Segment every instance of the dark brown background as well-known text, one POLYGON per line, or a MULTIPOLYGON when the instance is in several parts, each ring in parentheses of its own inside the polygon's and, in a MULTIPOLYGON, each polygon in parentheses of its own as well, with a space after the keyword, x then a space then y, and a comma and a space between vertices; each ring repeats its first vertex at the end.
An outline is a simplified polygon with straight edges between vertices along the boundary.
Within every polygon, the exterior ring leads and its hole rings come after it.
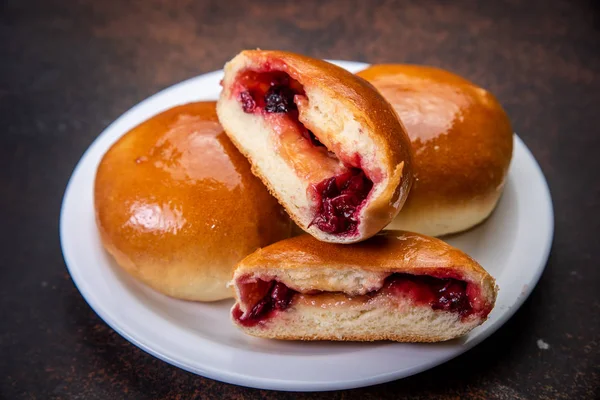
POLYGON ((99 319, 82 298, 68 276, 59 248, 58 222, 61 199, 71 171, 86 148, 109 123, 139 101, 171 84, 218 68, 241 49, 257 47, 291 50, 318 57, 376 62, 407 62, 436 65, 464 75, 495 93, 511 117, 515 128, 537 158, 549 181, 555 207, 556 231, 550 260, 541 281, 521 310, 498 332, 467 354, 418 376, 370 388, 324 394, 302 394, 299 398, 364 399, 411 397, 506 399, 537 398, 600 398, 599 240, 600 156, 600 13, 592 1, 420 1, 402 3, 385 1, 273 1, 79 1, 0 1, 0 268, 0 398, 137 399, 204 397, 218 399, 261 398, 291 398, 297 395, 242 388, 198 377, 161 362, 128 343, 99 319), (540 337, 551 346, 541 351, 535 343, 540 337))

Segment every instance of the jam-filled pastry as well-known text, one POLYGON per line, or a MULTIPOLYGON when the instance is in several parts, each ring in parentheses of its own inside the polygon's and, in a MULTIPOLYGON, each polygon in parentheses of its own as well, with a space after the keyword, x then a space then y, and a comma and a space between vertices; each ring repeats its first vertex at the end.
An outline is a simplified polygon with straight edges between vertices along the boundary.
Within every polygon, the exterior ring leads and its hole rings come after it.
POLYGON ((199 301, 214 301, 234 296, 227 286, 236 263, 256 249, 291 236, 291 221, 283 209, 251 172, 249 163, 230 141, 218 121, 215 102, 198 102, 172 108, 150 118, 128 132, 109 149, 100 162, 95 180, 94 201, 97 224, 103 245, 125 271, 135 278, 158 291, 176 298, 199 301))
POLYGON ((219 118, 231 140, 249 160, 256 175, 261 178, 298 226, 321 241, 340 243, 358 242, 376 234, 395 217, 405 201, 412 182, 410 142, 402 124, 390 105, 371 84, 341 68, 327 62, 287 52, 254 50, 242 52, 226 64, 222 91, 217 108, 219 118))
POLYGON ((466 254, 438 239, 402 231, 387 231, 361 243, 344 245, 319 242, 308 234, 281 241, 255 252, 238 263, 231 284, 235 288, 236 302, 231 311, 232 321, 246 333, 258 337, 291 340, 317 340, 362 341, 389 340, 403 342, 433 342, 449 340, 464 335, 486 320, 495 303, 497 291, 494 279, 476 262, 466 254))
POLYGON ((401 119, 412 142, 414 153, 413 169, 415 181, 404 207, 388 228, 408 230, 435 236, 463 231, 485 220, 494 209, 502 193, 511 159, 513 146, 513 132, 508 116, 491 93, 459 76, 437 68, 414 65, 374 65, 357 74, 372 83, 392 105, 401 119))

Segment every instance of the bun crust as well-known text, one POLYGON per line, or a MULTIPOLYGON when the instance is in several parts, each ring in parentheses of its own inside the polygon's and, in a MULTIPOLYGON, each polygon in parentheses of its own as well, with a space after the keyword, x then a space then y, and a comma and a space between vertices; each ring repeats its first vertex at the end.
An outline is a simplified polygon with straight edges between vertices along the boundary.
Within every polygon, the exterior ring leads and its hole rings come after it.
POLYGON ((245 304, 244 285, 257 280, 275 280, 302 294, 327 292, 329 296, 346 296, 355 298, 330 300, 331 304, 353 304, 345 309, 315 305, 315 299, 321 299, 322 293, 306 302, 295 301, 288 310, 280 313, 262 325, 244 326, 233 319, 244 331, 252 335, 269 338, 311 340, 387 340, 423 342, 445 340, 462 335, 484 322, 495 303, 497 291, 494 279, 476 262, 463 252, 437 239, 414 233, 399 231, 386 231, 364 242, 351 245, 324 243, 306 235, 291 238, 256 251, 240 262, 235 270, 232 284, 236 290, 237 307, 244 313, 249 312, 254 304, 245 304), (429 307, 414 307, 408 301, 396 300, 393 305, 367 300, 361 301, 360 296, 382 289, 385 279, 393 273, 433 276, 442 279, 449 278, 465 281, 473 294, 471 302, 477 312, 463 320, 457 313, 437 311, 429 307))
POLYGON ((451 246, 439 239, 405 231, 385 231, 369 240, 349 246, 318 241, 306 234, 283 240, 256 251, 240 261, 235 270, 233 279, 248 275, 253 276, 276 276, 278 280, 301 292, 308 292, 312 290, 358 294, 365 294, 377 288, 382 280, 393 271, 418 275, 451 276, 467 281, 478 283, 490 290, 495 286, 493 278, 474 260, 464 252, 451 246))
POLYGON ((406 128, 412 143, 414 154, 414 171, 415 181, 403 209, 388 228, 409 230, 435 236, 463 231, 483 221, 493 210, 502 192, 512 155, 513 143, 513 132, 507 115, 492 94, 461 77, 437 68, 413 65, 374 65, 357 74, 372 83, 393 106, 406 128))
POLYGON ((376 234, 395 217, 403 205, 412 184, 412 156, 408 136, 389 103, 366 81, 341 68, 327 62, 287 52, 253 50, 242 52, 226 64, 223 90, 217 106, 219 118, 231 140, 250 161, 254 172, 265 184, 300 228, 322 241, 342 243, 358 242, 376 234), (248 70, 253 71, 270 70, 283 71, 302 85, 308 100, 298 105, 300 121, 346 165, 363 169, 369 178, 375 177, 374 187, 360 211, 360 222, 355 235, 338 235, 324 232, 311 223, 314 217, 315 207, 307 197, 307 186, 329 176, 317 164, 305 169, 306 174, 294 165, 281 159, 280 152, 273 144, 273 129, 265 122, 263 117, 244 113, 234 93, 235 81, 241 73, 248 70))
POLYGON ((155 116, 129 131, 110 148, 101 161, 97 171, 94 195, 97 224, 104 247, 125 271, 156 290, 173 297, 189 300, 212 301, 230 297, 234 294, 225 285, 230 280, 234 265, 244 257, 258 248, 288 237, 291 229, 291 222, 276 201, 251 173, 249 164, 225 135, 217 119, 214 102, 199 102, 176 107, 155 116))

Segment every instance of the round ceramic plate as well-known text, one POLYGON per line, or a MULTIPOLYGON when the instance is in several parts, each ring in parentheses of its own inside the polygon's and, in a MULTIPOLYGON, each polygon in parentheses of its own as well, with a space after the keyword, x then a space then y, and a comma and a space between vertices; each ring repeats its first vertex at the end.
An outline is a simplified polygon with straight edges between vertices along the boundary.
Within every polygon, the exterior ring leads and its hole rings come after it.
MULTIPOLYGON (((93 186, 97 165, 108 148, 127 131, 148 118, 173 106, 193 101, 217 99, 222 71, 216 71, 183 82, 166 89, 135 106, 109 126, 88 149, 75 169, 67 188, 61 210, 60 233, 64 258, 74 282, 88 303, 106 323, 128 340, 154 356, 188 371, 217 380, 256 388, 302 391, 345 389, 376 384, 405 377, 433 367, 459 355, 482 341, 504 324, 522 304, 537 283, 547 261, 553 233, 553 213, 550 195, 544 176, 534 158, 520 139, 515 135, 514 155, 505 191, 493 215, 483 224, 465 233, 447 238, 448 242, 470 254, 495 277, 500 288, 496 305, 487 322, 461 339, 435 344, 304 342, 288 342, 259 339, 244 335, 231 324, 228 314, 233 300, 203 304, 176 300, 157 293, 134 280, 120 270, 102 247, 95 224, 93 202, 93 186)), ((350 62, 336 62, 354 73, 366 64, 350 62)))

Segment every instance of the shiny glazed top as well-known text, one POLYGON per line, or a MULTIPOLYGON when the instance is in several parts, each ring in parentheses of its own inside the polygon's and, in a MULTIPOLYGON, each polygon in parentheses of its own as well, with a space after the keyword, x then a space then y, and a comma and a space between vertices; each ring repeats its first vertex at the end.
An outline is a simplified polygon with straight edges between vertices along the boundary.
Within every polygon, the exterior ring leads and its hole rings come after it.
POLYGON ((400 117, 410 137, 414 154, 414 172, 415 180, 403 212, 418 203, 421 207, 431 204, 456 204, 495 192, 502 186, 512 155, 512 129, 507 115, 491 93, 456 75, 437 68, 413 65, 374 65, 357 74, 372 83, 392 105, 400 117))
MULTIPOLYGON (((176 107, 151 118, 134 128, 113 145, 105 155, 98 168, 95 189, 95 202, 97 221, 104 244, 122 266, 131 273, 157 289, 177 297, 192 298, 202 297, 203 289, 193 285, 193 281, 212 280, 223 291, 235 263, 256 249, 289 236, 291 227, 289 218, 259 180, 252 175, 249 164, 225 135, 217 119, 214 102, 199 102, 176 107), (182 293, 180 286, 190 286, 190 293, 182 293)), ((231 297, 228 289, 222 297, 231 297)))

